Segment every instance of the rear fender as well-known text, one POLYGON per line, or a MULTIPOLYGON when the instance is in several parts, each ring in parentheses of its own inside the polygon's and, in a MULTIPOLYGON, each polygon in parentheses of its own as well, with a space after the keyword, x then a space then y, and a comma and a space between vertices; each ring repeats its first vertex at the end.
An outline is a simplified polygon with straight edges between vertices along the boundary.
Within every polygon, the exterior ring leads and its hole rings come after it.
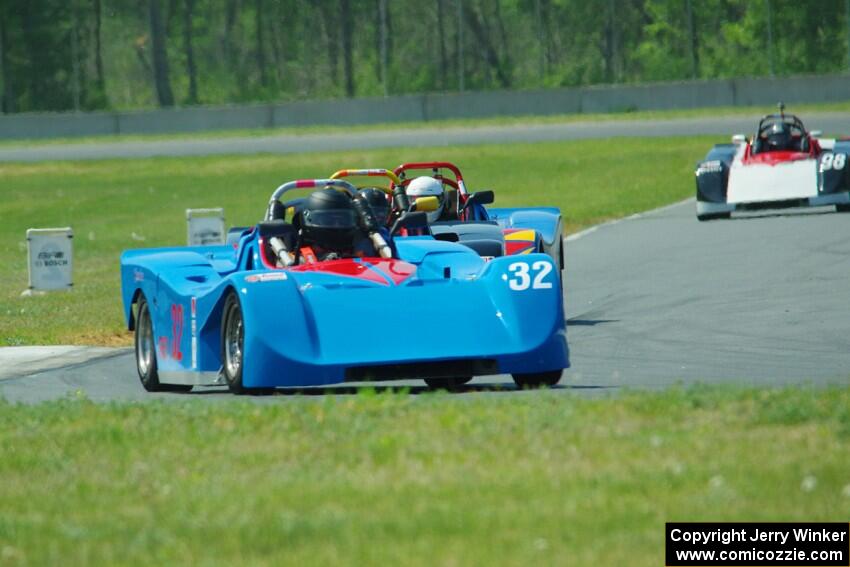
POLYGON ((504 318, 514 332, 518 334, 550 336, 564 327, 564 303, 560 284, 559 267, 548 254, 532 253, 527 255, 496 258, 488 264, 481 277, 485 282, 494 305, 498 305, 504 313, 504 318), (522 316, 530 313, 536 313, 536 317, 522 316))
POLYGON ((505 228, 533 229, 538 232, 547 247, 551 247, 554 242, 561 237, 562 229, 562 219, 560 209, 552 207, 541 207, 537 208, 492 208, 488 209, 490 220, 496 220, 505 228))
POLYGON ((125 264, 122 258, 121 271, 121 289, 124 318, 127 329, 133 331, 136 323, 133 309, 143 293, 149 302, 155 298, 157 287, 157 278, 150 269, 140 265, 125 264))

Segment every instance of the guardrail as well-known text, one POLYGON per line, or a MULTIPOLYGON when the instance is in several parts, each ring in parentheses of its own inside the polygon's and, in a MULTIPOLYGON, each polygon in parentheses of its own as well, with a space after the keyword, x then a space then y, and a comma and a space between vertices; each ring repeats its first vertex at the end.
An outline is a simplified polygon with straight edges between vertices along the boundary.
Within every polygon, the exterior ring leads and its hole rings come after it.
POLYGON ((633 110, 662 110, 728 106, 772 105, 781 100, 789 104, 850 101, 850 75, 823 75, 776 78, 749 78, 626 85, 616 85, 519 91, 495 91, 394 96, 390 97, 222 106, 204 106, 129 112, 57 113, 25 113, 0 116, 0 139, 25 139, 90 136, 117 134, 150 134, 183 133, 235 129, 277 128, 291 126, 368 124, 509 116, 614 112, 633 110))

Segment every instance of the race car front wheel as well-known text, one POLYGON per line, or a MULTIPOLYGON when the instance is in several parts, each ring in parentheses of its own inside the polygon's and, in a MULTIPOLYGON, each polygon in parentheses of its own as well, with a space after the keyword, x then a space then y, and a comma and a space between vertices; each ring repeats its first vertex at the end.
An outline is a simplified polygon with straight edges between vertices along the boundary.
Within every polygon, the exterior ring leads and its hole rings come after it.
POLYGON ((191 385, 162 384, 159 380, 153 324, 149 307, 145 296, 141 295, 137 303, 137 312, 135 330, 135 355, 138 374, 142 385, 145 390, 151 392, 163 391, 180 392, 187 392, 193 389, 191 385))
POLYGON ((242 382, 244 363, 244 323, 241 310, 241 306, 235 293, 231 293, 225 301, 222 320, 222 372, 231 392, 238 394, 246 393, 242 382))
POLYGON ((524 374, 512 374, 513 379, 518 388, 529 388, 550 387, 555 385, 560 381, 562 374, 561 370, 547 372, 524 374))

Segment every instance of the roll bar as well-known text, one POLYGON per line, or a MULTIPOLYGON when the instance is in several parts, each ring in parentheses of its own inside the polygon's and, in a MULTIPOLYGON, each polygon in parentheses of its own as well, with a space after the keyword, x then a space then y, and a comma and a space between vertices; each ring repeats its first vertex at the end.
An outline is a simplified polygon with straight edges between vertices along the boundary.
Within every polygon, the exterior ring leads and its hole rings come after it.
MULTIPOLYGON (((455 177, 458 191, 460 195, 464 198, 468 196, 468 192, 465 185, 460 169, 454 164, 450 162, 412 162, 402 164, 394 169, 394 173, 404 182, 404 172, 411 170, 433 170, 446 169, 452 172, 455 177)), ((452 185, 451 180, 444 180, 452 185)))
POLYGON ((346 177, 384 177, 389 179, 393 183, 397 185, 402 183, 400 178, 392 171, 385 169, 345 169, 335 172, 330 178, 334 180, 346 177))
POLYGON ((342 189, 347 192, 349 196, 353 197, 357 191, 355 187, 350 183, 341 179, 304 179, 287 182, 281 185, 273 192, 269 202, 269 209, 266 220, 271 220, 271 209, 274 202, 278 201, 287 192, 296 189, 323 188, 328 186, 342 189))

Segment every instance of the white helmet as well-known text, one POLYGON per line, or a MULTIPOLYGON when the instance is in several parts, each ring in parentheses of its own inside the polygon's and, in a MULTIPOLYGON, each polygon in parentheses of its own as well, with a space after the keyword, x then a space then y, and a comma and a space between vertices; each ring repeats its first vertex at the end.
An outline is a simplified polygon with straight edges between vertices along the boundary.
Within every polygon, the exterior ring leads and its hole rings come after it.
POLYGON ((426 176, 420 176, 411 180, 406 189, 407 194, 411 201, 415 201, 418 197, 436 197, 439 203, 437 209, 432 212, 427 212, 428 222, 431 223, 436 222, 442 214, 445 204, 446 199, 442 183, 438 180, 432 177, 426 176))

